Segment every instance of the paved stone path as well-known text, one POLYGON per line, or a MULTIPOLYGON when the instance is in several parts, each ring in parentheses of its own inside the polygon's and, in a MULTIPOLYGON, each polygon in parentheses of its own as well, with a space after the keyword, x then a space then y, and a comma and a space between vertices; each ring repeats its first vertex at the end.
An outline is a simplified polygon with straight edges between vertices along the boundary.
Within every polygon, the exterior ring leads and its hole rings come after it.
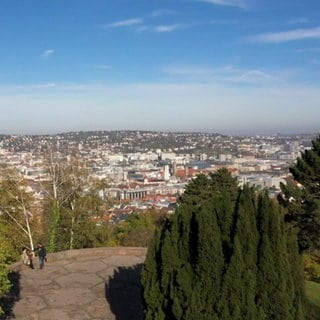
POLYGON ((95 249, 85 249, 56 253, 48 256, 48 262, 41 271, 38 262, 35 258, 35 270, 19 264, 12 267, 16 273, 16 280, 14 302, 11 296, 12 305, 6 311, 11 313, 3 319, 32 320, 67 320, 71 319, 78 320, 142 320, 140 276, 141 266, 145 259, 146 249, 142 248, 99 248, 95 249))

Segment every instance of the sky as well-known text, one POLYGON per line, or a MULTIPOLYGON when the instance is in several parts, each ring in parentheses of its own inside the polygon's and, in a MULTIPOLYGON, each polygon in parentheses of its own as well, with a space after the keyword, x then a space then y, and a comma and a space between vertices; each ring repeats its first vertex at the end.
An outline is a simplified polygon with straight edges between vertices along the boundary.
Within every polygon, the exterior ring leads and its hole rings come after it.
POLYGON ((320 0, 90 0, 0 0, 0 134, 50 134, 75 131, 116 130, 190 131, 232 134, 314 133, 320 129, 320 0))

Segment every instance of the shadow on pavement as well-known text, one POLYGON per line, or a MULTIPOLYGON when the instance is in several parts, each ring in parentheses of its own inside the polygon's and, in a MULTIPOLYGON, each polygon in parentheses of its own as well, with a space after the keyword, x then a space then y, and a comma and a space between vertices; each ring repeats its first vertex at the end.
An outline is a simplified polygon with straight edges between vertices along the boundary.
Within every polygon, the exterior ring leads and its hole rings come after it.
POLYGON ((110 307, 112 311, 116 317, 116 320, 143 320, 143 312, 141 298, 141 290, 140 277, 142 266, 142 264, 138 264, 132 267, 119 267, 115 270, 114 275, 109 277, 108 281, 105 285, 106 298, 109 303, 110 307))
POLYGON ((11 290, 0 299, 0 304, 4 311, 4 315, 0 316, 0 320, 5 320, 15 318, 15 317, 12 310, 15 303, 20 297, 20 274, 17 272, 13 272, 9 274, 9 279, 12 284, 11 290))

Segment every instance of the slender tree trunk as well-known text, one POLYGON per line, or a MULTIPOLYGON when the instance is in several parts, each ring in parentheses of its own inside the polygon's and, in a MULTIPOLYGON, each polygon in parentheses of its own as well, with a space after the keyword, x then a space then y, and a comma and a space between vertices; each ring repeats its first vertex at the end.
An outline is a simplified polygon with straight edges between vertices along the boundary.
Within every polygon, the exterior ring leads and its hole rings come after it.
POLYGON ((25 218, 26 225, 28 237, 29 239, 30 248, 33 252, 34 249, 34 246, 32 234, 30 225, 29 220, 28 213, 24 205, 23 207, 23 211, 25 218))
POLYGON ((53 216, 50 228, 49 242, 48 249, 49 252, 55 252, 56 248, 57 237, 59 221, 60 219, 60 209, 57 201, 54 198, 53 212, 53 216))
POLYGON ((60 218, 60 206, 58 198, 58 179, 59 165, 53 161, 53 156, 51 152, 50 167, 50 173, 52 180, 52 190, 53 194, 52 196, 53 200, 52 215, 53 215, 50 227, 49 234, 49 240, 48 251, 51 252, 55 252, 57 248, 57 239, 58 229, 60 218))
POLYGON ((71 251, 74 247, 74 235, 75 219, 75 215, 74 213, 75 207, 73 202, 71 202, 71 218, 70 235, 70 243, 69 248, 71 251))

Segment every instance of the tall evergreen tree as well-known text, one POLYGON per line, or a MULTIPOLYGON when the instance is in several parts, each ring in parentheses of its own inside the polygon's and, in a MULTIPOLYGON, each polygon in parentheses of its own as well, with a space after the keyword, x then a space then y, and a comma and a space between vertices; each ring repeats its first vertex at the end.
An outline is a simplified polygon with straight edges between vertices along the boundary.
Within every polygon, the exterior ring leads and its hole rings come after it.
POLYGON ((142 275, 142 281, 144 285, 144 299, 148 304, 148 312, 145 319, 148 320, 161 320, 165 319, 164 299, 165 295, 161 288, 160 282, 161 282, 161 250, 160 244, 165 235, 168 231, 168 223, 166 223, 161 230, 157 230, 153 239, 154 240, 150 242, 146 258, 146 262, 144 266, 144 275, 142 275))
POLYGON ((185 203, 189 205, 196 205, 201 203, 201 201, 206 200, 211 197, 212 191, 212 185, 206 175, 202 174, 198 174, 197 179, 192 180, 187 186, 183 195, 180 199, 180 203, 185 203))
POLYGON ((305 306, 306 304, 306 299, 304 289, 304 275, 303 258, 299 251, 297 239, 297 234, 296 230, 290 226, 286 226, 287 234, 287 245, 289 257, 289 261, 290 271, 293 282, 293 295, 294 315, 293 320, 299 320, 304 318, 304 314, 306 314, 305 306))
POLYGON ((289 182, 287 185, 281 184, 282 193, 279 197, 279 201, 287 210, 286 220, 298 228, 298 240, 300 251, 303 251, 309 249, 320 249, 320 135, 312 143, 312 148, 309 150, 305 150, 297 160, 296 164, 289 169, 295 181, 300 183, 300 186, 295 183, 289 182))
POLYGON ((210 196, 216 198, 215 203, 214 210, 217 214, 217 218, 221 233, 222 247, 224 254, 224 258, 226 263, 228 263, 230 259, 232 253, 233 231, 235 227, 236 220, 235 207, 237 203, 238 193, 238 186, 237 179, 231 176, 227 169, 223 168, 214 173, 210 175, 213 191, 210 196))
POLYGON ((223 280, 223 284, 220 302, 220 319, 259 319, 255 302, 257 263, 257 253, 258 237, 256 225, 255 195, 253 189, 246 186, 240 193, 236 211, 236 223, 234 232, 233 251, 230 262, 226 267, 226 271, 223 280))
POLYGON ((191 303, 188 304, 186 318, 191 319, 218 319, 217 312, 221 286, 222 276, 224 266, 224 262, 221 237, 216 214, 213 209, 215 203, 211 200, 202 206, 198 214, 195 215, 191 223, 197 227, 193 230, 195 234, 189 239, 193 247, 191 260, 192 262, 191 266, 194 270, 193 289, 191 297, 191 303))
POLYGON ((258 213, 257 217, 258 223, 258 229, 260 236, 260 240, 258 250, 258 265, 257 290, 257 300, 259 311, 265 315, 266 319, 294 319, 294 309, 293 302, 294 298, 293 287, 293 280, 291 275, 289 261, 286 238, 286 234, 284 231, 284 223, 282 219, 282 215, 275 203, 270 200, 268 194, 264 193, 259 195, 258 204, 258 213))
POLYGON ((207 177, 201 176, 192 181, 186 189, 187 193, 182 198, 174 216, 166 222, 153 239, 149 247, 141 278, 146 319, 176 320, 255 319, 277 319, 300 320, 304 319, 303 308, 303 291, 301 272, 295 269, 302 267, 296 263, 291 267, 288 250, 294 252, 295 237, 289 241, 284 225, 282 214, 266 192, 258 196, 252 187, 245 186, 242 190, 225 170, 207 177), (195 191, 195 198, 191 197, 195 191))

